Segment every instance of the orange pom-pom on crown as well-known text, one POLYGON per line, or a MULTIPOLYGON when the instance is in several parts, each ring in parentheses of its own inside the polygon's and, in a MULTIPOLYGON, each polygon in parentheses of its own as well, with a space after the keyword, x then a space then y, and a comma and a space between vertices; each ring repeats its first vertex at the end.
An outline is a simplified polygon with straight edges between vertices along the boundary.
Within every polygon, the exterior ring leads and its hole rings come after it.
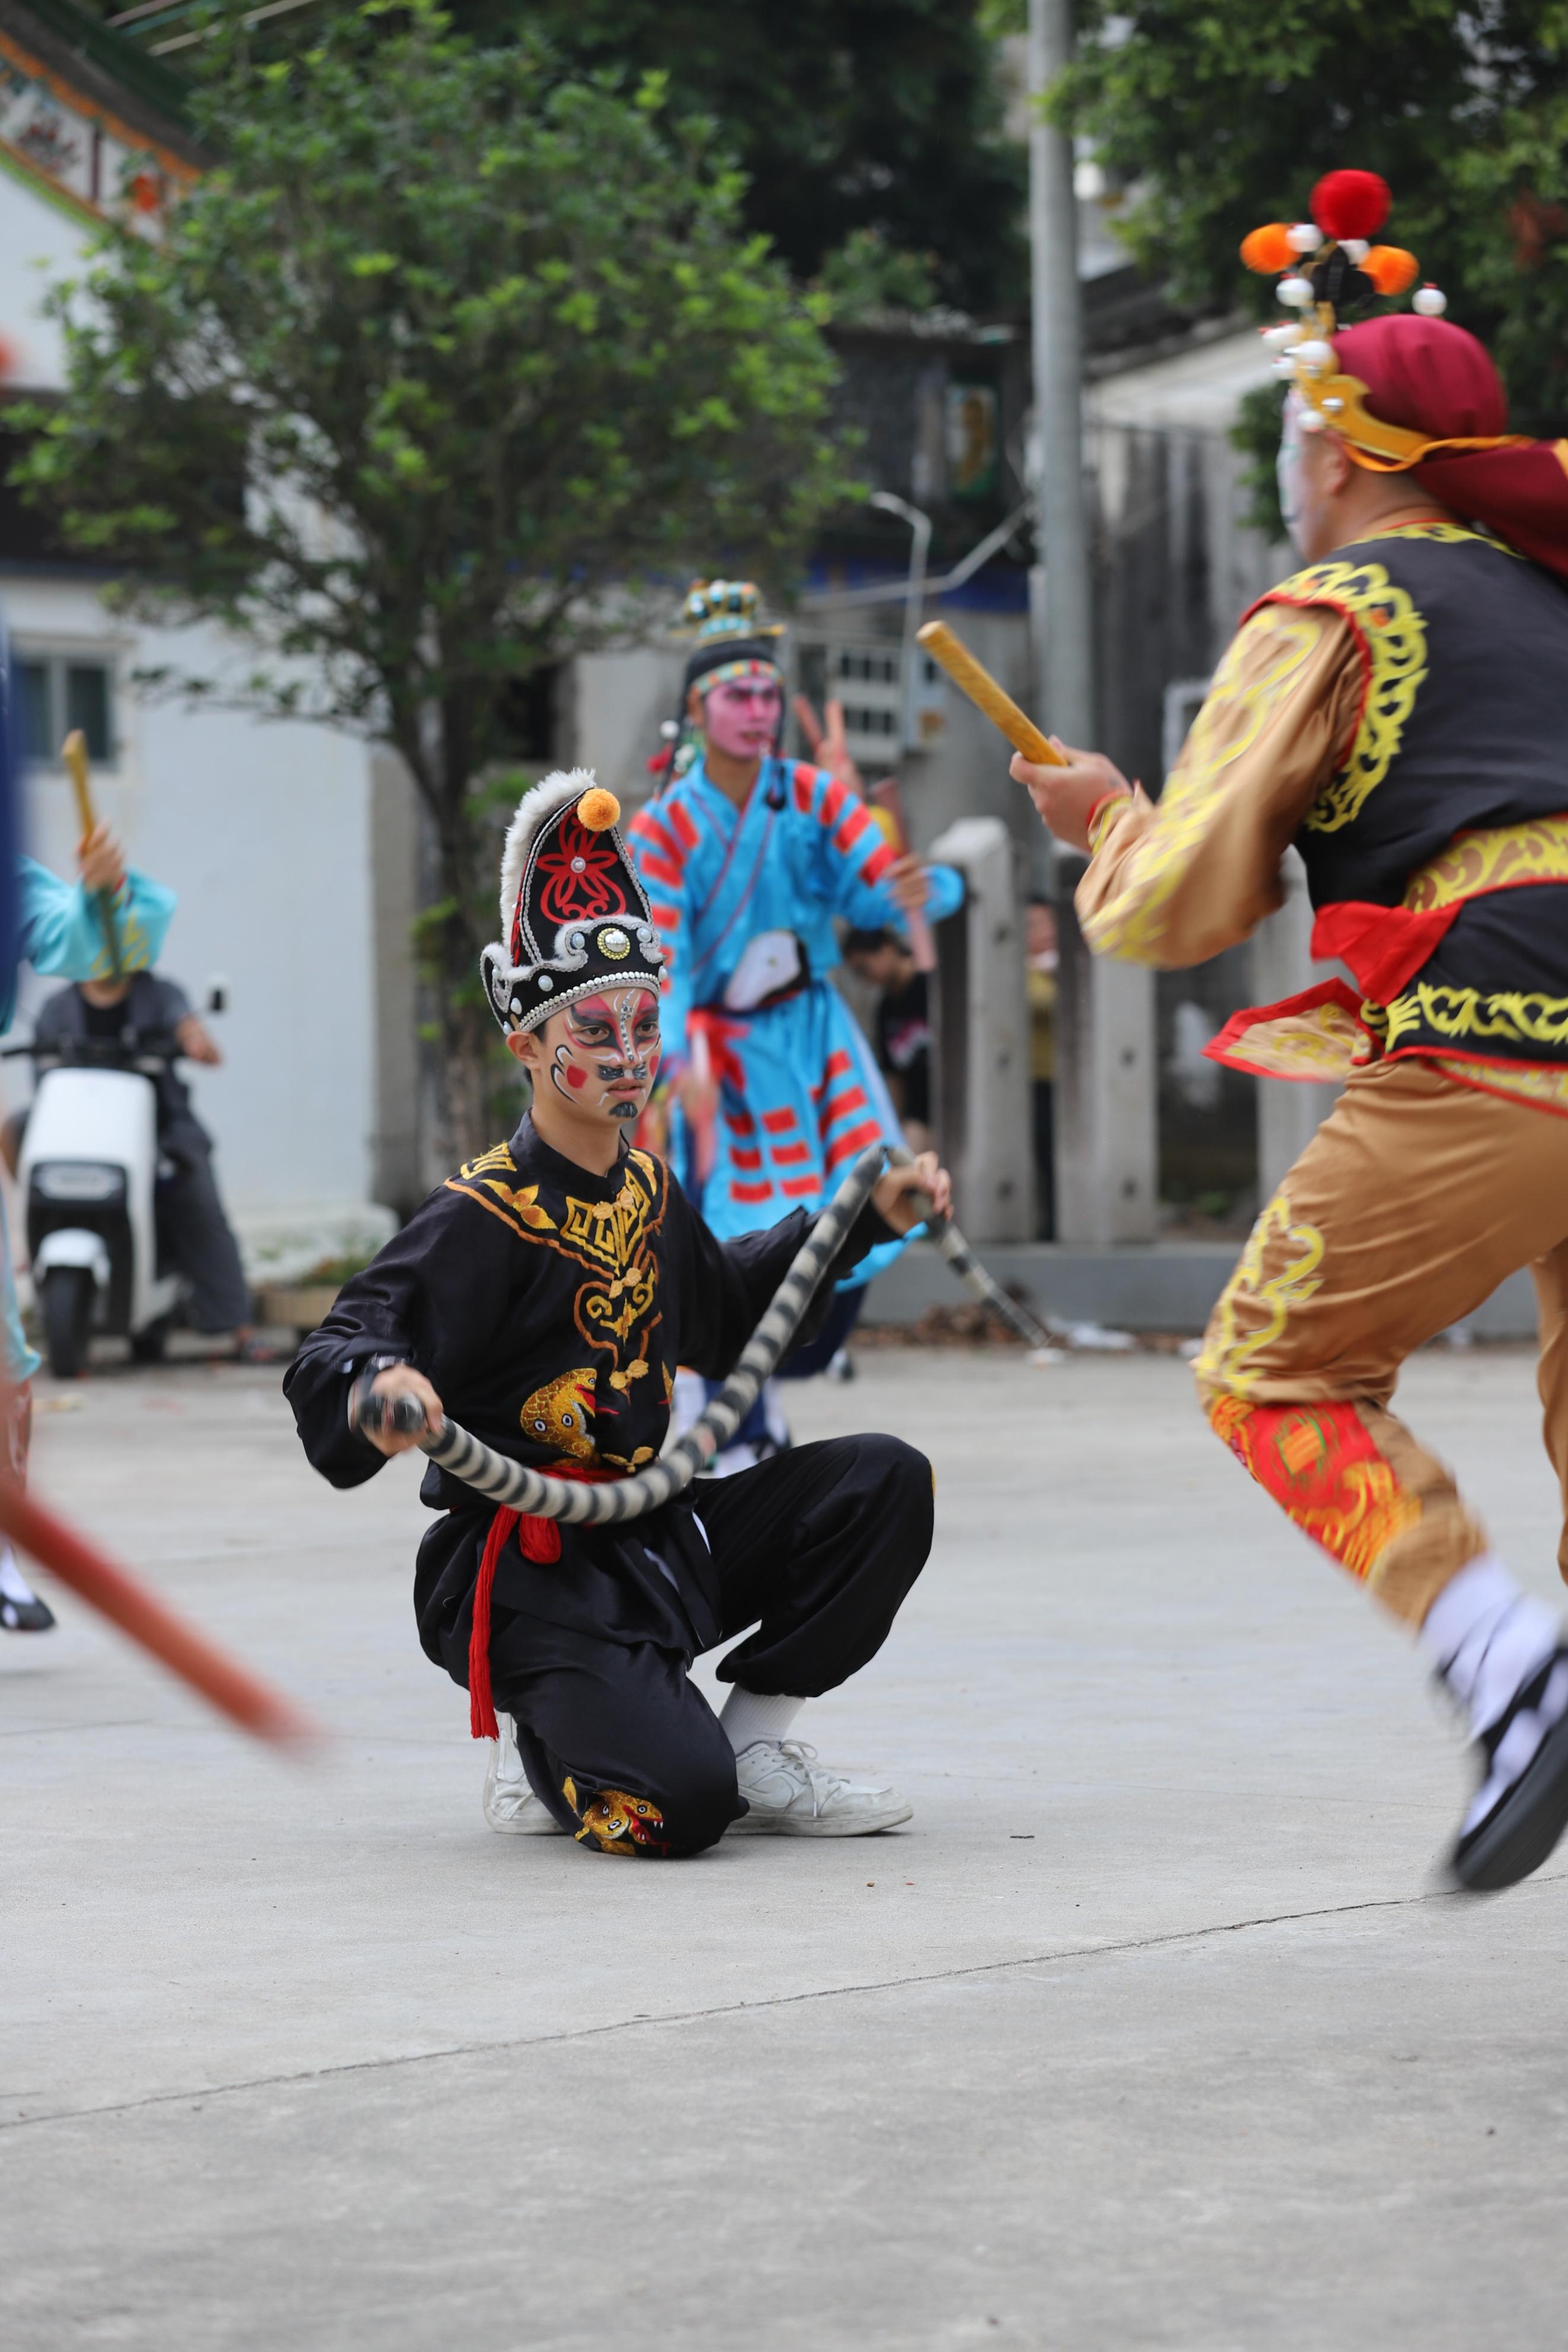
POLYGON ((1360 266, 1379 294, 1386 297, 1399 294, 1413 283, 1418 273, 1418 263, 1416 256, 1406 249, 1379 244, 1369 250, 1360 266))
POLYGON ((621 816, 621 805, 616 796, 607 789, 595 785, 584 793, 577 804, 576 814, 586 829, 592 832, 603 832, 615 824, 621 816))
POLYGON ((1244 238, 1239 248, 1241 259, 1249 268, 1260 274, 1276 275, 1291 268, 1298 258, 1288 224, 1274 222, 1256 228, 1244 238))
POLYGON ((1323 175, 1312 189, 1310 206, 1312 217, 1326 236, 1340 241, 1371 239, 1388 216, 1393 196, 1387 184, 1376 173, 1355 170, 1340 170, 1323 175))

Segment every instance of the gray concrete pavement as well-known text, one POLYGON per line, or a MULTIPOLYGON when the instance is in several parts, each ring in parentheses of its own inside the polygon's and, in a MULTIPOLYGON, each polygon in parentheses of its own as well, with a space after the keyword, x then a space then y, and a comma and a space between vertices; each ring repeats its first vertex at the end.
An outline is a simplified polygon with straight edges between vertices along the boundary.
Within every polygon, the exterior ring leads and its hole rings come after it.
MULTIPOLYGON (((333 1760, 313 1774, 283 1768, 231 1738, 68 1601, 57 1637, 0 1641, 5 1996, 0 2011, 0 2340, 22 2352, 80 2346, 415 2352, 460 2341, 587 2352, 960 2347, 1549 2347, 1564 2339, 1563 1867, 1482 1906, 1435 1891, 1431 1871, 1459 1811, 1463 1765, 1402 1641, 1272 1511, 1202 1428, 1175 1359, 1086 1360, 1033 1371, 1010 1356, 870 1354, 858 1386, 798 1391, 798 1433, 886 1425, 926 1447, 938 1471, 937 1550, 883 1657, 800 1725, 831 1759, 894 1770, 917 1805, 908 1832, 829 1846, 740 1841, 687 1865, 628 1864, 485 1830, 464 1699, 417 1653, 407 1593, 420 1514, 409 1465, 340 1497, 307 1472, 273 1379, 235 1370, 100 1374, 38 1420, 37 1483, 336 1727, 333 1760)), ((1421 1432, 1457 1460, 1500 1547, 1540 1591, 1553 1591, 1557 1498, 1539 1447, 1529 1358, 1480 1351, 1422 1358, 1402 1396, 1421 1432)))

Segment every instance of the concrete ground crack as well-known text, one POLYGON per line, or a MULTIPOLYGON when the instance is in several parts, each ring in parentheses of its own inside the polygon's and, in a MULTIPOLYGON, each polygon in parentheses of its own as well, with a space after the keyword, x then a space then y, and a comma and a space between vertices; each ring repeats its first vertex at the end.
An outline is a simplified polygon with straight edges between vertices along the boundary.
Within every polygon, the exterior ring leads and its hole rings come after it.
MULTIPOLYGON (((843 1985, 836 1985, 646 2017, 635 2016, 549 2032, 450 2045, 381 2059, 367 2059, 213 2084, 199 2084, 101 2105, 63 2109, 0 2122, 0 2134, 124 2114, 361 2074, 380 2074, 475 2055, 494 2055, 774 2011, 816 2002, 858 1997, 1188 1946, 1280 1926, 1417 1908, 1437 1903, 1471 1903, 1475 1899, 1448 1887, 1433 1887, 1417 1894, 1260 1916, 1159 1935, 1095 1944, 843 1985)), ((1519 1896, 1564 1883, 1565 1873, 1548 1877, 1536 1876, 1514 1893, 1519 1896)))

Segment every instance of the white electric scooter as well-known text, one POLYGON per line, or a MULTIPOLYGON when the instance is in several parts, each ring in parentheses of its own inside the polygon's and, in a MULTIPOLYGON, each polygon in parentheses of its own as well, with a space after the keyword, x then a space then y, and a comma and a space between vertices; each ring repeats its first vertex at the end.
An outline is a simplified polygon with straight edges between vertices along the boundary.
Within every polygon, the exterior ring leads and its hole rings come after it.
MULTIPOLYGON (((180 1055, 172 1034, 120 1043, 86 1039, 46 1049, 29 1116, 18 1172, 32 1273, 49 1370, 57 1378, 74 1378, 84 1370, 94 1332, 128 1336, 137 1361, 159 1360, 184 1286, 178 1276, 160 1270, 154 1202, 161 1158, 157 1138, 158 1077, 180 1055)), ((7 1052, 38 1054, 38 1048, 25 1045, 7 1052)))

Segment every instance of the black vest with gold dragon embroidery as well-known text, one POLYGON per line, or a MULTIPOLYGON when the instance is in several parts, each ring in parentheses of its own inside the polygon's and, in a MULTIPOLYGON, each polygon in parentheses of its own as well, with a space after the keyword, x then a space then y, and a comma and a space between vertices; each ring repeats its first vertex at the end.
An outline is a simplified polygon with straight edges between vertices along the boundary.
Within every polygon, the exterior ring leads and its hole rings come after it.
POLYGON ((1527 561, 1458 525, 1403 525, 1295 573, 1261 602, 1333 607, 1353 629, 1365 679, 1359 725, 1343 764, 1312 805, 1297 837, 1316 909, 1352 900, 1371 908, 1417 908, 1436 904, 1428 871, 1461 861, 1462 882, 1444 884, 1458 907, 1433 953, 1364 1015, 1389 1053, 1433 1052, 1511 1061, 1568 1061, 1568 592, 1527 561))

